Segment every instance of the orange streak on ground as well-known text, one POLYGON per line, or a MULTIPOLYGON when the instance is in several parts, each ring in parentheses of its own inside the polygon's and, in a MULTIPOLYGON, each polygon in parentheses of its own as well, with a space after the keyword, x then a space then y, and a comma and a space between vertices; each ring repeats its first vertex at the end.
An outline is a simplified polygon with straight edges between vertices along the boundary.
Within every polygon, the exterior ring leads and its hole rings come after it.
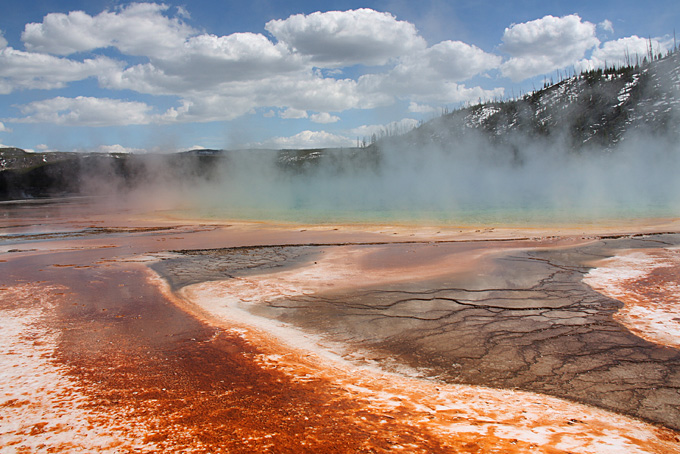
MULTIPOLYGON (((0 439, 6 448, 68 452, 275 452, 453 452, 562 453, 579 446, 578 452, 616 452, 618 446, 629 452, 677 452, 674 432, 594 409, 538 395, 463 386, 448 386, 373 372, 351 370, 321 362, 307 352, 289 349, 260 332, 230 328, 214 329, 204 325, 171 348, 153 349, 116 336, 107 337, 106 345, 73 350, 44 334, 54 332, 55 322, 50 314, 64 305, 73 305, 75 294, 67 289, 41 284, 28 284, 12 289, 3 287, 1 311, 41 310, 41 319, 33 322, 30 336, 44 340, 42 354, 25 358, 37 370, 52 370, 60 377, 60 382, 33 386, 34 395, 43 397, 41 402, 6 400, 0 405, 0 439), (21 423, 14 431, 8 430, 9 421, 21 423)), ((134 271, 126 283, 147 298, 155 287, 145 284, 146 272, 134 271)), ((68 329, 75 331, 104 329, 76 316, 68 319, 68 329)), ((19 379, 17 392, 28 392, 19 379)))
MULTIPOLYGON (((2 310, 25 311, 38 310, 40 318, 27 320, 32 330, 22 332, 20 336, 45 339, 41 355, 14 351, 9 354, 24 354, 22 366, 27 374, 48 370, 47 382, 34 383, 31 376, 18 375, 12 383, 3 383, 4 398, 12 391, 29 399, 4 399, 0 405, 0 440, 5 448, 21 451, 43 449, 53 452, 286 452, 386 452, 401 444, 410 452, 449 452, 454 445, 468 452, 481 452, 476 446, 496 446, 491 437, 463 437, 452 445, 442 444, 435 436, 406 424, 397 411, 376 411, 365 401, 355 399, 343 389, 323 378, 292 379, 283 371, 261 365, 261 352, 236 333, 204 327, 199 338, 186 339, 178 348, 150 352, 113 337, 92 356, 83 345, 81 351, 61 352, 57 340, 50 336, 50 310, 73 301, 63 295, 63 288, 29 284, 16 288, 3 288, 2 310)), ((70 329, 77 330, 85 320, 70 319, 70 329)))
MULTIPOLYGON (((342 390, 354 402, 360 403, 364 411, 382 414, 382 422, 402 425, 415 432, 432 434, 445 447, 459 449, 453 452, 587 452, 598 453, 613 452, 680 452, 674 432, 656 427, 602 410, 538 394, 460 385, 449 385, 392 374, 372 369, 356 367, 314 345, 315 338, 285 325, 250 315, 239 307, 239 301, 251 304, 260 291, 227 281, 196 284, 185 288, 180 293, 185 300, 177 303, 214 324, 242 332, 245 338, 259 347, 262 365, 303 381, 321 379, 342 390)), ((278 280, 288 272, 284 272, 272 280, 274 287, 287 287, 278 280)), ((266 289, 269 283, 264 276, 261 288, 266 289)), ((327 259, 336 265, 337 256, 327 259)), ((304 269, 292 272, 304 275, 304 269)), ((276 297, 265 292, 264 298, 276 297)), ((394 277, 389 274, 383 278, 390 280, 394 277)))
MULTIPOLYGON (((175 248, 222 247, 233 245, 384 240, 389 233, 378 229, 367 233, 329 229, 304 232, 250 225, 232 227, 181 226, 156 234, 142 231, 92 237, 20 244, 19 249, 39 249, 32 252, 8 252, 2 265, 12 273, 0 275, 0 317, 16 322, 16 332, 0 360, 14 366, 12 380, 0 380, 0 447, 18 451, 79 452, 392 452, 573 452, 680 452, 675 432, 610 413, 535 394, 440 384, 355 368, 326 360, 308 351, 289 348, 282 340, 248 326, 218 320, 196 307, 180 302, 192 315, 176 309, 174 296, 161 292, 142 265, 130 262, 149 260, 143 255, 175 248)), ((99 216, 95 225, 118 226, 127 222, 99 216)), ((421 234, 401 228, 395 240, 421 234)), ((364 258, 367 269, 380 263, 364 258)), ((499 232, 476 232, 491 237, 499 232)))
POLYGON ((677 249, 659 248, 623 252, 613 258, 600 261, 593 265, 597 266, 584 279, 586 283, 601 293, 625 304, 613 317, 639 337, 651 342, 680 349, 680 253, 677 249))

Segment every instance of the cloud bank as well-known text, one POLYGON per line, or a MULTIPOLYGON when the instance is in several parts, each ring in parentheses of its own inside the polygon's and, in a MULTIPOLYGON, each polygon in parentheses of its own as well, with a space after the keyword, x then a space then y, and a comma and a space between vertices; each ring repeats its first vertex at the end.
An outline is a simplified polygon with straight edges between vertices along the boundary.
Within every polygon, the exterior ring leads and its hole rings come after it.
POLYGON ((651 43, 651 49, 654 55, 663 54, 672 47, 672 40, 662 40, 658 38, 643 38, 633 35, 633 36, 606 42, 594 50, 590 58, 581 60, 578 66, 585 70, 614 65, 621 66, 630 64, 634 65, 642 62, 644 58, 648 58, 651 43))
POLYGON ((510 59, 503 64, 501 70, 502 74, 517 82, 530 77, 551 72, 557 69, 569 66, 582 59, 587 51, 598 45, 600 41, 595 35, 596 26, 589 22, 585 22, 577 15, 571 15, 563 17, 554 17, 549 15, 540 19, 520 24, 516 24, 506 28, 502 38, 504 51, 511 55, 510 59))
POLYGON ((328 68, 352 66, 357 64, 370 65, 382 65, 393 59, 426 48, 426 42, 418 33, 414 25, 407 22, 397 20, 393 15, 368 9, 360 9, 348 11, 317 12, 309 15, 297 14, 283 20, 272 20, 264 26, 278 41, 284 43, 294 51, 309 57, 316 65, 328 68))
MULTIPOLYGON (((82 11, 46 14, 40 22, 26 24, 21 37, 24 50, 11 47, 0 32, 0 95, 30 90, 44 91, 45 97, 15 106, 19 115, 1 119, 5 123, 46 123, 67 126, 96 127, 229 121, 258 112, 267 118, 277 114, 280 119, 304 119, 320 125, 342 123, 342 112, 391 106, 403 101, 413 113, 436 112, 442 106, 501 97, 507 94, 497 81, 508 78, 516 82, 572 66, 591 68, 646 52, 647 40, 634 36, 601 43, 596 36, 596 29, 613 32, 613 24, 605 17, 597 26, 574 14, 562 17, 547 16, 507 27, 496 49, 485 50, 468 42, 449 40, 429 44, 413 24, 388 13, 365 8, 294 15, 264 23, 262 33, 240 32, 220 36, 208 33, 190 24, 190 11, 155 3, 132 3, 91 15, 82 11), (73 96, 62 92, 55 96, 51 91, 64 89, 89 80, 97 81, 101 95, 90 92, 73 96)), ((293 144, 306 136, 315 145, 322 134, 304 131, 295 136, 271 140, 293 144)), ((668 40, 652 38, 654 49, 663 52, 669 48, 668 40)), ((342 142, 328 134, 329 146, 342 142)))

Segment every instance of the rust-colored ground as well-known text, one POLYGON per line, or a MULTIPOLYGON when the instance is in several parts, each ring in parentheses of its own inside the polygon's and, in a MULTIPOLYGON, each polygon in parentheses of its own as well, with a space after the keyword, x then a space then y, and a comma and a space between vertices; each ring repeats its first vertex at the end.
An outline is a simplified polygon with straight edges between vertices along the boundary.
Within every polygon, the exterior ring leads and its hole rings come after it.
POLYGON ((669 248, 659 248, 623 251, 615 257, 597 262, 598 267, 586 276, 586 282, 600 292, 623 302, 624 306, 615 314, 615 318, 638 336, 651 342, 675 348, 680 348, 680 252, 677 247, 669 248))
MULTIPOLYGON (((359 232, 348 229, 273 228, 266 226, 223 226, 152 222, 103 215, 84 211, 74 217, 69 210, 43 217, 44 210, 28 210, 5 220, 0 241, 0 316, 5 324, 1 361, 9 367, 0 378, 0 450, 6 452, 369 452, 680 452, 677 432, 600 410, 537 394, 447 384, 396 375, 353 365, 292 346, 258 328, 217 319, 189 301, 180 301, 146 266, 170 250, 270 244, 371 243, 423 240, 416 231, 390 229, 359 232)), ((377 271, 383 262, 392 264, 389 274, 396 276, 409 272, 407 260, 384 251, 363 262, 366 267, 377 271)), ((434 253, 411 262, 423 275, 439 276, 452 258, 434 253), (433 262, 441 265, 423 272, 433 262)), ((470 239, 475 232, 437 234, 437 240, 470 239)), ((471 246, 476 258, 485 247, 513 248, 508 242, 471 246)), ((566 246, 545 241, 541 247, 566 246)), ((526 240, 513 246, 525 250, 526 240)))

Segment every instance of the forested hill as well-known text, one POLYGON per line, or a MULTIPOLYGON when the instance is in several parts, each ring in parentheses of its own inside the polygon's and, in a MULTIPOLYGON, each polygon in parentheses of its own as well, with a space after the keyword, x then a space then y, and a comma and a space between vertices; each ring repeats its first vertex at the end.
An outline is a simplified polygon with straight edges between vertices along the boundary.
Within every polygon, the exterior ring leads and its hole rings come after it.
POLYGON ((510 141, 519 136, 535 140, 559 141, 571 149, 595 148, 611 150, 632 133, 639 132, 657 135, 680 136, 680 52, 676 51, 664 57, 638 65, 589 71, 551 85, 515 100, 500 102, 488 102, 458 110, 426 123, 398 140, 414 146, 429 144, 447 145, 464 136, 474 133, 480 133, 496 142, 502 143, 510 141))
POLYGON ((521 157, 522 146, 529 144, 561 150, 594 152, 613 151, 632 137, 650 136, 676 143, 680 140, 680 52, 676 51, 664 57, 659 56, 637 65, 584 72, 514 100, 488 102, 459 109, 423 124, 414 130, 397 136, 377 137, 375 142, 365 147, 336 149, 296 150, 195 150, 183 153, 134 155, 110 153, 77 153, 59 152, 29 153, 17 148, 0 148, 0 200, 88 193, 99 186, 101 181, 112 181, 120 187, 131 187, 157 179, 191 182, 219 177, 218 169, 238 168, 232 164, 245 155, 251 161, 263 158, 274 162, 279 171, 289 174, 316 172, 320 166, 332 167, 331 172, 380 167, 383 157, 397 146, 403 151, 416 153, 426 147, 435 147, 450 150, 466 146, 467 139, 478 145, 496 147, 521 157))

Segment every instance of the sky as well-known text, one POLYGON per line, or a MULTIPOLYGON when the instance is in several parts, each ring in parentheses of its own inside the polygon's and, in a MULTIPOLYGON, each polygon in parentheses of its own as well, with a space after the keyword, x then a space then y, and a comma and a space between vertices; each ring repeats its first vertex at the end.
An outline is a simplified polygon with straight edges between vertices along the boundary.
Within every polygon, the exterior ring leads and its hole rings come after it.
POLYGON ((349 147, 379 131, 403 132, 448 110, 490 99, 507 99, 542 87, 544 82, 576 71, 622 63, 626 54, 645 56, 650 42, 656 54, 673 48, 676 25, 680 23, 680 2, 669 0, 639 2, 621 0, 583 1, 463 1, 423 0, 348 1, 196 0, 190 2, 134 3, 113 0, 9 1, 0 3, 0 145, 39 151, 168 152, 196 149, 349 147))

